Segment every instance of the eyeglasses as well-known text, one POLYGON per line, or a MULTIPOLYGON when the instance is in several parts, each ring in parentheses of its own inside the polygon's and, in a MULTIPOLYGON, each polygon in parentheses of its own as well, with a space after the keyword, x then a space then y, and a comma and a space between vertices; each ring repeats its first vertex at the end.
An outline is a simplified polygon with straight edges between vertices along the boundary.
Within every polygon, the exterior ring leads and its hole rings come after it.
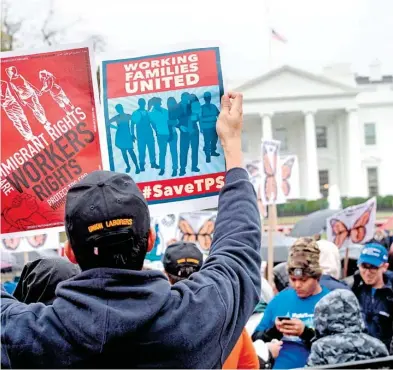
POLYGON ((375 271, 379 269, 379 267, 372 265, 364 263, 363 263, 359 266, 363 269, 367 270, 371 270, 375 271))

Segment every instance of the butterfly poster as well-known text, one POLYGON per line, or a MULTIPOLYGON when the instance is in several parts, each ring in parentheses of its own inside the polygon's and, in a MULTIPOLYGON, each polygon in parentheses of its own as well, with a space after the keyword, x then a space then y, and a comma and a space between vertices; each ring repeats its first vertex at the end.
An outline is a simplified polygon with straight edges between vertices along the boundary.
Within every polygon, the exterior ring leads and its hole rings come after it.
POLYGON ((33 236, 23 237, 10 237, 1 239, 0 246, 0 251, 6 251, 10 253, 29 252, 47 249, 59 249, 60 245, 59 233, 55 232, 44 234, 38 234, 33 236))
POLYGON ((248 173, 251 184, 252 184, 257 195, 259 211, 263 217, 267 217, 267 206, 263 205, 261 197, 261 191, 262 189, 261 184, 262 162, 261 160, 255 160, 248 162, 245 164, 245 168, 248 173))
POLYGON ((280 204, 285 203, 286 199, 281 191, 282 183, 282 172, 280 166, 280 158, 279 154, 280 150, 280 142, 275 140, 262 140, 262 160, 261 183, 261 200, 263 205, 280 204))
POLYGON ((254 161, 250 161, 245 164, 245 168, 248 173, 250 181, 253 186, 256 193, 258 194, 258 192, 260 188, 261 182, 262 162, 259 160, 252 160, 254 161))
POLYGON ((298 159, 296 155, 290 155, 280 158, 281 177, 282 177, 281 186, 282 197, 286 199, 297 199, 300 197, 299 176, 299 168, 298 159))
POLYGON ((376 198, 374 197, 362 204, 349 207, 337 213, 327 220, 327 239, 336 244, 338 248, 347 247, 353 244, 363 244, 373 238, 375 231, 376 209, 376 198))
POLYGON ((194 242, 204 254, 208 254, 210 250, 212 243, 217 212, 213 211, 200 211, 202 212, 182 213, 179 215, 177 235, 176 234, 176 239, 186 242, 194 242))

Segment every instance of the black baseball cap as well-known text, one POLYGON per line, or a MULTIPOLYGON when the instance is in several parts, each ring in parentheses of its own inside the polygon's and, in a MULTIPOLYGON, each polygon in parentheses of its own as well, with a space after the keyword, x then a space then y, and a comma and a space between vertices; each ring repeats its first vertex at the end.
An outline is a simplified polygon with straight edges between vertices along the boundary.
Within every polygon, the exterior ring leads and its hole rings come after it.
POLYGON ((193 273, 200 270, 203 263, 203 254, 197 247, 194 243, 178 242, 168 246, 165 252, 163 262, 164 268, 166 272, 172 275, 183 278, 187 278, 193 273))
POLYGON ((70 243, 78 262, 82 269, 96 267, 125 267, 134 261, 131 260, 140 256, 142 263, 147 250, 147 237, 150 226, 150 216, 147 203, 139 189, 131 177, 125 174, 107 171, 94 171, 88 175, 77 184, 71 187, 67 195, 65 211, 65 228, 70 243), (142 249, 140 243, 146 238, 146 246, 142 249))

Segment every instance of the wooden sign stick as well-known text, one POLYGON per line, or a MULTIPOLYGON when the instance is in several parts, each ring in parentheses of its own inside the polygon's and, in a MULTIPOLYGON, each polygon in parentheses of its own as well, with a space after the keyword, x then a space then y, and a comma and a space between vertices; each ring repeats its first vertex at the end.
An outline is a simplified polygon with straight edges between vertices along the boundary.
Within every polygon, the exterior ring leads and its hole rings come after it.
POLYGON ((268 278, 268 282, 273 285, 274 279, 273 275, 274 259, 274 236, 276 231, 277 225, 277 208, 275 204, 273 204, 268 206, 269 211, 268 212, 268 223, 269 227, 268 232, 268 259, 267 264, 268 278))

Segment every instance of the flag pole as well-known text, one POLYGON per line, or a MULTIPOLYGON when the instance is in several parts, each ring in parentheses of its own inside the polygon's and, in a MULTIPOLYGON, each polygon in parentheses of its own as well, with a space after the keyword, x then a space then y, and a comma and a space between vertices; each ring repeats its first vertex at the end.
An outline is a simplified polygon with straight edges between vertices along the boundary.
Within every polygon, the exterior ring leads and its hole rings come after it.
POLYGON ((264 1, 265 7, 265 19, 267 27, 268 45, 268 73, 272 68, 272 33, 271 35, 272 29, 270 19, 270 0, 266 0, 264 1))

